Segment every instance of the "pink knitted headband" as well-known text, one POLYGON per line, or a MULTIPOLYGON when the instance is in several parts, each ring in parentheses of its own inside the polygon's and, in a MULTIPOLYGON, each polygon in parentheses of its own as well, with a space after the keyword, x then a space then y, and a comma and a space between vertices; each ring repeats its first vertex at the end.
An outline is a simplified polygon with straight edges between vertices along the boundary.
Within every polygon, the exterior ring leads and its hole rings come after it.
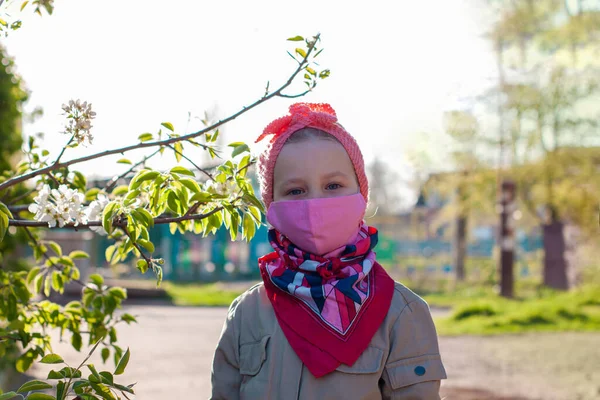
POLYGON ((289 107, 290 114, 275 120, 268 125, 256 141, 260 141, 269 135, 273 135, 267 148, 259 157, 258 164, 258 174, 263 200, 267 209, 273 200, 273 179, 275 163, 280 152, 288 138, 295 132, 306 127, 316 128, 333 136, 342 144, 348 154, 353 165, 358 181, 360 192, 368 203, 369 188, 362 154, 355 139, 338 123, 336 113, 329 104, 301 103, 295 103, 289 107))

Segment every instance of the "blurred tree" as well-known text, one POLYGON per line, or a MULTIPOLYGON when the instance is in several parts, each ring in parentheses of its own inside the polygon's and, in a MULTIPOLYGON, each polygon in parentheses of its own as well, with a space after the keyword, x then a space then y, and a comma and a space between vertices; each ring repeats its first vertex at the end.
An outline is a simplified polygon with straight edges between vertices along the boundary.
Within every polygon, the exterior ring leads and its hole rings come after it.
MULTIPOLYGON (((9 56, 0 42, 0 174, 0 182, 10 176, 9 172, 18 159, 17 155, 20 151, 23 144, 22 133, 23 106, 28 96, 21 79, 14 71, 14 60, 9 56)), ((26 265, 22 258, 11 256, 17 247, 18 243, 26 243, 25 235, 21 233, 17 235, 7 235, 5 239, 0 242, 0 268, 16 270, 24 269, 26 265)), ((23 185, 16 185, 0 197, 0 202, 27 195, 27 188, 23 185)))
POLYGON ((561 290, 567 288, 567 279, 563 228, 566 222, 574 224, 586 235, 597 232, 597 210, 600 203, 600 181, 597 173, 600 163, 600 137, 596 132, 600 121, 596 103, 600 97, 600 62, 597 55, 600 50, 600 1, 518 0, 488 0, 497 19, 489 31, 489 38, 496 48, 498 59, 498 85, 478 98, 475 103, 488 109, 480 116, 471 110, 452 110, 445 114, 445 130, 453 144, 450 152, 456 172, 431 181, 429 190, 439 191, 449 200, 438 215, 438 225, 455 220, 455 263, 459 280, 463 275, 464 251, 468 221, 488 218, 496 213, 497 189, 504 175, 515 180, 520 203, 524 212, 518 211, 514 214, 521 226, 534 223, 541 224, 545 242, 544 284, 561 290), (491 112, 497 113, 496 128, 491 121, 491 112))
POLYGON ((599 99, 600 65, 594 56, 600 48, 600 2, 595 2, 595 8, 588 7, 592 2, 579 1, 574 11, 569 6, 573 3, 555 0, 521 1, 496 1, 501 17, 491 33, 492 40, 497 43, 506 72, 506 81, 501 83, 498 89, 501 95, 504 121, 507 129, 505 142, 511 167, 510 174, 516 181, 522 202, 529 213, 538 217, 543 226, 545 255, 544 268, 544 284, 557 289, 568 289, 567 265, 564 253, 564 223, 570 221, 589 233, 600 198, 598 194, 597 159, 581 147, 600 145, 596 131, 599 121, 594 102, 599 99), (537 205, 544 205, 544 213, 539 212, 537 205))
POLYGON ((400 179, 397 173, 391 169, 389 165, 378 159, 376 159, 367 166, 367 172, 369 179, 370 198, 368 214, 376 213, 383 216, 395 214, 399 211, 400 201, 400 197, 398 192, 399 188, 398 184, 400 179))

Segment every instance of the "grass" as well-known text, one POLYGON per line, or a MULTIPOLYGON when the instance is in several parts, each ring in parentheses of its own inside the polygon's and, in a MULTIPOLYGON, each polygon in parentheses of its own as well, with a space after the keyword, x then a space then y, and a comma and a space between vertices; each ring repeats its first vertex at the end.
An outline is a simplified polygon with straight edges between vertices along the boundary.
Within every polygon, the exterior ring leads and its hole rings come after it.
MULTIPOLYGON (((447 286, 441 291, 415 290, 432 306, 453 308, 450 317, 437 319, 436 326, 440 335, 485 335, 532 332, 585 331, 600 331, 600 285, 582 287, 568 292, 559 292, 541 288, 533 280, 518 282, 515 292, 521 296, 510 300, 498 296, 491 285, 473 284, 460 287, 447 286)), ((182 306, 229 306, 233 300, 254 283, 250 282, 242 283, 185 284, 166 282, 164 287, 174 304, 182 306)), ((409 287, 413 288, 410 282, 403 282, 409 287)))
MULTIPOLYGON (((235 298, 245 291, 246 288, 237 287, 229 288, 221 283, 203 284, 186 284, 167 282, 163 285, 174 304, 181 306, 229 306, 235 298)), ((249 282, 248 287, 251 286, 249 282)))
POLYGON ((453 305, 453 311, 450 317, 436 320, 436 326, 440 335, 482 335, 535 332, 584 331, 600 331, 600 286, 588 286, 568 292, 558 292, 547 290, 542 290, 528 296, 511 300, 502 298, 496 295, 486 295, 485 290, 473 290, 464 297, 457 293, 452 296, 448 295, 441 295, 423 296, 432 305, 453 305))

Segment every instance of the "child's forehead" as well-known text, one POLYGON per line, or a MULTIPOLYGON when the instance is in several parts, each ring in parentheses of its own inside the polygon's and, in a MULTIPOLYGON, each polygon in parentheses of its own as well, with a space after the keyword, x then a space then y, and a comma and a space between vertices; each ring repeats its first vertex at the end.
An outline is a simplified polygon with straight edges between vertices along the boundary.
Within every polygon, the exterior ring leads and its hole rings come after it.
POLYGON ((309 140, 311 141, 292 142, 285 145, 280 153, 275 166, 275 180, 286 179, 290 179, 290 177, 309 176, 318 175, 324 177, 332 174, 336 172, 349 175, 354 175, 354 168, 348 154, 343 146, 338 141, 320 140, 309 140))

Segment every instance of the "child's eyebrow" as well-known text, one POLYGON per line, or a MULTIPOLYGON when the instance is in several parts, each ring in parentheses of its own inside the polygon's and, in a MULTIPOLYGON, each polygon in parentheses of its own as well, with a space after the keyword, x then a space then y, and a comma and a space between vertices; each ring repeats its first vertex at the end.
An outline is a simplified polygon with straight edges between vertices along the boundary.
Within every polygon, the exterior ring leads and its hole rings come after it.
POLYGON ((300 178, 293 178, 286 180, 280 184, 283 186, 293 184, 300 184, 304 183, 304 180, 300 178))
POLYGON ((340 171, 334 171, 323 176, 323 178, 328 179, 339 176, 347 178, 348 176, 348 175, 340 171))

